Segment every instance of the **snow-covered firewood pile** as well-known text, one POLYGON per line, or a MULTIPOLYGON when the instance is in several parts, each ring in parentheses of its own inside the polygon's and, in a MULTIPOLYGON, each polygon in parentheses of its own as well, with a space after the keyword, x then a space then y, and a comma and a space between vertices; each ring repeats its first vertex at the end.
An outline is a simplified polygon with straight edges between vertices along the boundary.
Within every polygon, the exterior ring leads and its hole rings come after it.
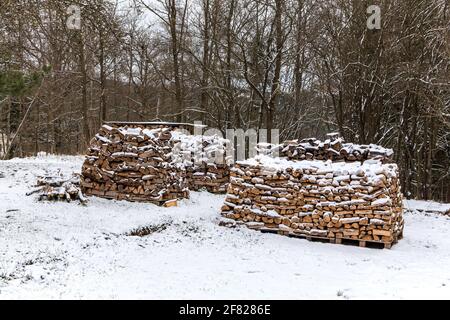
POLYGON ((38 194, 38 200, 41 201, 45 200, 52 201, 65 201, 70 202, 74 200, 78 200, 84 204, 87 200, 82 193, 80 187, 80 178, 79 174, 74 174, 71 178, 66 178, 62 176, 48 176, 38 177, 37 183, 34 190, 27 193, 28 196, 35 194, 38 194))
POLYGON ((171 128, 160 128, 148 129, 125 127, 115 127, 107 125, 103 125, 96 136, 92 140, 82 170, 82 186, 85 194, 98 196, 112 199, 136 201, 145 201, 154 202, 159 204, 169 200, 180 198, 185 198, 189 196, 185 174, 180 170, 170 165, 171 161, 171 128))
POLYGON ((401 237, 403 231, 402 200, 398 176, 397 164, 384 164, 378 160, 368 160, 364 162, 300 161, 294 161, 266 156, 258 156, 253 159, 237 163, 231 170, 230 184, 225 202, 222 208, 222 216, 233 220, 225 219, 225 224, 232 225, 244 223, 248 228, 264 231, 273 231, 281 234, 311 238, 325 238, 338 243, 345 239, 358 240, 360 245, 365 245, 365 241, 384 243, 387 248, 401 237))
POLYGON ((227 189, 229 181, 230 166, 232 161, 232 158, 227 151, 229 144, 228 140, 215 136, 202 136, 188 135, 178 132, 173 132, 173 136, 174 146, 172 152, 172 161, 182 167, 186 172, 190 190, 197 191, 203 188, 213 193, 225 193, 227 189))
POLYGON ((112 199, 153 202, 159 204, 163 204, 170 200, 189 197, 189 188, 196 190, 204 187, 211 191, 225 191, 223 185, 228 182, 229 168, 226 164, 215 166, 203 160, 205 152, 217 151, 219 143, 225 148, 225 143, 215 136, 207 139, 187 134, 174 126, 156 125, 125 126, 112 124, 103 126, 92 140, 82 170, 82 183, 83 191, 88 195, 93 195, 112 199))
POLYGON ((329 134, 329 137, 324 142, 314 138, 286 141, 281 144, 276 146, 268 144, 260 144, 259 149, 260 153, 267 154, 273 154, 274 151, 278 152, 280 157, 285 157, 291 160, 321 160, 344 161, 350 162, 353 161, 364 161, 370 159, 379 160, 384 163, 388 163, 392 162, 393 150, 389 149, 373 144, 365 145, 361 145, 350 143, 344 143, 344 140, 335 134, 329 134))

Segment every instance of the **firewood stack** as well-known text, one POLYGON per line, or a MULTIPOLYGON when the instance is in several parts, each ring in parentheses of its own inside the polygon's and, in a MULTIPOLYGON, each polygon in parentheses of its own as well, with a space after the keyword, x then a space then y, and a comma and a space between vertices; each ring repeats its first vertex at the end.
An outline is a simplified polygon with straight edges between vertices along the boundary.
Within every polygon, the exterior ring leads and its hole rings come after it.
POLYGON ((92 195, 112 199, 136 201, 146 201, 161 204, 169 200, 189 197, 189 192, 187 188, 186 173, 171 165, 171 148, 172 128, 167 127, 148 129, 103 125, 98 133, 92 140, 82 170, 82 182, 83 192, 87 195, 92 195))
POLYGON ((182 134, 174 133, 174 139, 175 143, 172 155, 175 163, 183 163, 186 172, 190 190, 197 191, 204 189, 212 193, 226 193, 229 182, 230 174, 230 167, 232 159, 226 152, 229 145, 228 140, 215 136, 193 136, 182 134))
POLYGON ((367 242, 383 243, 388 248, 401 237, 403 231, 402 200, 398 176, 397 164, 384 164, 379 160, 369 160, 362 163, 358 162, 304 161, 292 161, 264 156, 257 156, 256 158, 237 163, 231 170, 230 184, 225 202, 222 208, 222 214, 230 224, 244 224, 251 229, 276 232, 281 234, 309 238, 319 238, 328 239, 332 242, 342 243, 342 239, 358 240, 361 246, 367 242))
POLYGON ((85 194, 112 199, 151 202, 158 204, 164 204, 176 199, 189 197, 189 188, 196 190, 204 187, 212 192, 225 192, 225 186, 229 179, 229 167, 225 164, 214 165, 206 160, 206 153, 211 152, 221 144, 223 151, 226 141, 216 137, 206 138, 190 135, 173 126, 159 125, 113 125, 106 124, 102 126, 98 133, 92 140, 82 170, 82 178, 81 185, 85 194), (196 146, 201 150, 195 150, 192 146, 196 146))
POLYGON ((327 139, 323 142, 314 138, 286 141, 281 144, 276 146, 265 143, 258 146, 258 150, 260 154, 271 154, 276 151, 278 152, 280 157, 284 157, 293 160, 321 160, 344 161, 350 162, 355 161, 364 161, 370 159, 379 160, 385 163, 392 163, 393 150, 384 148, 380 146, 372 144, 368 145, 359 145, 351 143, 344 143, 344 140, 336 134, 329 134, 327 139))
POLYGON ((25 195, 29 196, 35 194, 39 194, 38 199, 40 201, 46 200, 51 201, 65 201, 70 202, 75 200, 79 200, 84 205, 87 201, 87 200, 82 193, 80 187, 80 179, 79 174, 73 174, 71 178, 67 178, 61 175, 57 175, 38 177, 36 188, 25 195))

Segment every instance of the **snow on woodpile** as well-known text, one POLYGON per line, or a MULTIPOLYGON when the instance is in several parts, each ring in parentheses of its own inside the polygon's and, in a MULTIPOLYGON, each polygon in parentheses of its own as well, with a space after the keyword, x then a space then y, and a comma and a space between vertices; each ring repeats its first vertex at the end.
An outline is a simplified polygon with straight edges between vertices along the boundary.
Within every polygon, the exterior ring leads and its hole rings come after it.
POLYGON ((389 149, 373 144, 365 145, 361 145, 350 143, 344 143, 343 139, 333 134, 329 134, 329 138, 323 141, 313 138, 287 141, 277 146, 265 143, 259 145, 259 152, 265 154, 271 154, 276 151, 281 157, 285 157, 291 160, 321 160, 344 161, 350 162, 353 161, 362 161, 370 159, 379 160, 384 163, 388 163, 392 162, 393 150, 389 149))
POLYGON ((171 165, 171 128, 158 128, 152 129, 142 128, 114 127, 104 124, 91 142, 82 170, 82 179, 81 184, 85 194, 121 200, 161 202, 179 198, 187 198, 189 195, 186 178, 184 173, 171 165))
POLYGON ((230 226, 237 222, 245 224, 248 228, 276 232, 287 235, 326 238, 339 243, 344 239, 358 240, 362 246, 366 241, 384 243, 388 248, 400 238, 403 232, 402 199, 398 176, 397 164, 384 164, 379 160, 369 160, 362 162, 306 161, 293 161, 261 155, 249 160, 237 163, 231 170, 230 184, 225 202, 222 208, 222 216, 229 218, 230 226))
POLYGON ((224 164, 213 165, 204 159, 206 154, 215 150, 220 154, 224 152, 225 141, 216 137, 199 137, 190 135, 172 126, 168 127, 163 125, 145 127, 145 125, 137 126, 126 126, 103 125, 99 131, 92 140, 82 170, 82 183, 83 191, 88 195, 93 195, 112 199, 136 201, 148 201, 160 204, 175 199, 189 197, 189 188, 196 190, 204 187, 213 192, 225 191, 224 185, 229 179, 229 168, 224 164), (223 147, 221 151, 219 145, 223 147))
POLYGON ((226 151, 229 144, 228 140, 215 136, 202 136, 188 135, 178 132, 173 132, 174 147, 172 153, 173 163, 183 167, 186 172, 190 190, 197 191, 204 188, 213 193, 225 193, 229 182, 229 173, 231 163, 233 159, 226 151))
POLYGON ((65 177, 61 174, 51 175, 38 177, 37 184, 35 185, 35 189, 31 191, 26 194, 28 196, 35 194, 39 194, 38 199, 40 201, 46 200, 51 201, 65 201, 70 202, 74 200, 79 200, 82 204, 86 203, 86 199, 82 193, 80 187, 80 179, 79 174, 74 174, 69 178, 65 177))

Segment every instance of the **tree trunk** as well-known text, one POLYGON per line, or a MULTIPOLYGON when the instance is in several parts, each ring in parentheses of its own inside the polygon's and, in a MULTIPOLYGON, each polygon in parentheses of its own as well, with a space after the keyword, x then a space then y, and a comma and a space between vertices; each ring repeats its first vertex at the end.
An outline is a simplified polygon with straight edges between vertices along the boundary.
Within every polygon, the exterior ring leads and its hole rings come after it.
POLYGON ((228 112, 234 112, 234 128, 241 128, 241 119, 239 107, 235 104, 234 99, 232 84, 232 79, 231 81, 232 73, 231 71, 232 67, 231 63, 233 46, 232 37, 232 24, 235 8, 235 0, 230 0, 230 5, 227 18, 226 35, 226 41, 227 45, 226 50, 226 92, 228 100, 228 112))
POLYGON ((180 71, 179 59, 180 47, 179 41, 177 33, 177 15, 176 0, 170 0, 169 15, 169 25, 171 37, 171 47, 173 63, 173 71, 175 86, 175 95, 177 106, 177 112, 176 121, 181 122, 183 121, 183 110, 184 112, 182 86, 181 82, 180 71))
POLYGON ((104 31, 100 30, 99 37, 100 52, 99 54, 100 76, 100 91, 101 89, 100 98, 100 103, 99 118, 100 126, 105 120, 106 122, 107 109, 106 111, 107 106, 106 89, 106 77, 105 73, 104 52, 104 37, 103 32, 104 31))
MULTIPOLYGON (((283 0, 275 0, 276 8, 275 16, 276 48, 275 67, 274 74, 272 84, 271 93, 271 97, 268 106, 266 121, 266 127, 269 131, 273 128, 274 120, 274 116, 276 109, 277 104, 280 90, 280 77, 282 60, 283 42, 282 17, 283 4, 283 0)), ((270 139, 270 134, 269 137, 269 142, 271 142, 270 139)))
POLYGON ((209 70, 210 32, 210 4, 209 0, 203 0, 204 27, 203 28, 203 46, 202 69, 201 89, 200 106, 201 111, 202 110, 201 117, 203 124, 206 119, 206 112, 208 108, 208 94, 209 70))
POLYGON ((82 114, 83 118, 82 121, 83 141, 86 148, 89 143, 90 138, 90 134, 88 112, 88 103, 87 88, 88 84, 86 64, 85 55, 84 41, 84 37, 82 31, 80 31, 79 36, 79 66, 81 77, 82 104, 82 114))

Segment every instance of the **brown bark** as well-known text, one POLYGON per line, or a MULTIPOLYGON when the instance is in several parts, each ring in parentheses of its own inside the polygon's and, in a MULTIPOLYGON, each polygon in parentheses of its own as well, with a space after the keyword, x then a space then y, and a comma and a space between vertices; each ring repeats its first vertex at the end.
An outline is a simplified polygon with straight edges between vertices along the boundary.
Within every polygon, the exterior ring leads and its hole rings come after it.
POLYGON ((78 47, 79 51, 79 71, 81 75, 81 91, 82 101, 81 105, 83 120, 82 118, 82 123, 83 141, 86 148, 89 144, 90 136, 89 122, 88 99, 88 84, 86 64, 84 37, 84 36, 81 30, 78 35, 79 39, 78 47))
MULTIPOLYGON (((276 7, 275 12, 275 26, 276 48, 275 67, 274 74, 272 82, 271 97, 269 101, 268 108, 266 123, 266 127, 269 131, 273 128, 274 120, 274 113, 275 115, 280 89, 280 77, 282 60, 283 42, 282 18, 283 6, 283 0, 275 0, 276 7)), ((269 143, 270 141, 270 135, 269 137, 269 143)))

